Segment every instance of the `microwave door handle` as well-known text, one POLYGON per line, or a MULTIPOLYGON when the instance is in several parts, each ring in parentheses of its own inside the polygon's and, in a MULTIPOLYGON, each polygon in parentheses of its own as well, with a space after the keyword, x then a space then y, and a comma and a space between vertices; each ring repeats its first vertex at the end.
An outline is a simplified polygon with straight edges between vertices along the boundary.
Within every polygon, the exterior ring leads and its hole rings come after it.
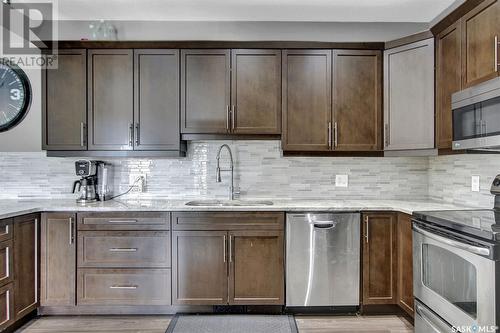
POLYGON ((423 307, 418 304, 417 303, 415 307, 417 314, 434 330, 432 331, 436 333, 440 333, 443 331, 439 329, 438 328, 431 318, 429 317, 423 307))
POLYGON ((414 230, 423 235, 427 237, 446 244, 450 246, 458 248, 478 255, 486 256, 490 256, 490 249, 471 245, 460 242, 447 238, 437 235, 422 229, 417 226, 413 226, 414 230))

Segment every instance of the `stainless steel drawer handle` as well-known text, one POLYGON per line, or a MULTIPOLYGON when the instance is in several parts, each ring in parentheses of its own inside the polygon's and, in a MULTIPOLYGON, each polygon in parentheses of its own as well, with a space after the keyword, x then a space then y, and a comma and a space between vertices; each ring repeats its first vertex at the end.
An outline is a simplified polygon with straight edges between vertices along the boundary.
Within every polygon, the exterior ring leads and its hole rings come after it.
POLYGON ((138 288, 138 286, 136 285, 114 285, 109 287, 111 289, 121 289, 134 290, 138 288))
POLYGON ((427 237, 442 243, 479 255, 488 256, 490 255, 490 249, 481 247, 475 246, 450 239, 437 235, 422 229, 414 225, 413 228, 415 231, 427 237))
POLYGON ((138 250, 138 248, 111 248, 110 247, 109 252, 137 252, 138 250))
POLYGON ((130 223, 136 223, 139 221, 135 220, 109 220, 108 223, 119 223, 123 224, 130 223))

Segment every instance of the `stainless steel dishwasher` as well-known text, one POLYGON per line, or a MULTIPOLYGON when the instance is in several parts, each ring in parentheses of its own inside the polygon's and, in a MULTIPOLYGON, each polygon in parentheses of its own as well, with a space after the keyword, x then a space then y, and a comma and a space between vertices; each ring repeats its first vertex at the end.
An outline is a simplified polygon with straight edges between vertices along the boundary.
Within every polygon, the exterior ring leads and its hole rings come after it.
POLYGON ((286 266, 286 306, 291 307, 359 306, 360 267, 360 214, 354 213, 337 213, 333 214, 321 213, 291 213, 287 215, 286 266))

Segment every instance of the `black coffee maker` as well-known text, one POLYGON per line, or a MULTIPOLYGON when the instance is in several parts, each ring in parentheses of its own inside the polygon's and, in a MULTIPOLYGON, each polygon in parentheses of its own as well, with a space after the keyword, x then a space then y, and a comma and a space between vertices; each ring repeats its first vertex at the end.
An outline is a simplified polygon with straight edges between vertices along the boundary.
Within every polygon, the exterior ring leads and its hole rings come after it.
POLYGON ((87 160, 80 160, 75 162, 75 167, 76 175, 81 177, 81 179, 74 182, 73 187, 73 194, 78 190, 80 195, 76 201, 79 203, 88 203, 98 201, 99 197, 97 191, 97 171, 99 162, 95 161, 87 160))

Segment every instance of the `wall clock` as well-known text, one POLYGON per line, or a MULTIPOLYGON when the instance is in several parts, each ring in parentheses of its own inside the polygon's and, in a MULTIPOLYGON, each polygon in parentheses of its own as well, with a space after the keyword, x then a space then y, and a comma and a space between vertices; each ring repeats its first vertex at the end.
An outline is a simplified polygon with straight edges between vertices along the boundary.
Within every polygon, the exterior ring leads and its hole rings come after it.
POLYGON ((31 87, 27 76, 24 71, 14 64, 4 59, 0 59, 0 132, 6 131, 14 127, 20 123, 29 111, 31 100, 31 87))

